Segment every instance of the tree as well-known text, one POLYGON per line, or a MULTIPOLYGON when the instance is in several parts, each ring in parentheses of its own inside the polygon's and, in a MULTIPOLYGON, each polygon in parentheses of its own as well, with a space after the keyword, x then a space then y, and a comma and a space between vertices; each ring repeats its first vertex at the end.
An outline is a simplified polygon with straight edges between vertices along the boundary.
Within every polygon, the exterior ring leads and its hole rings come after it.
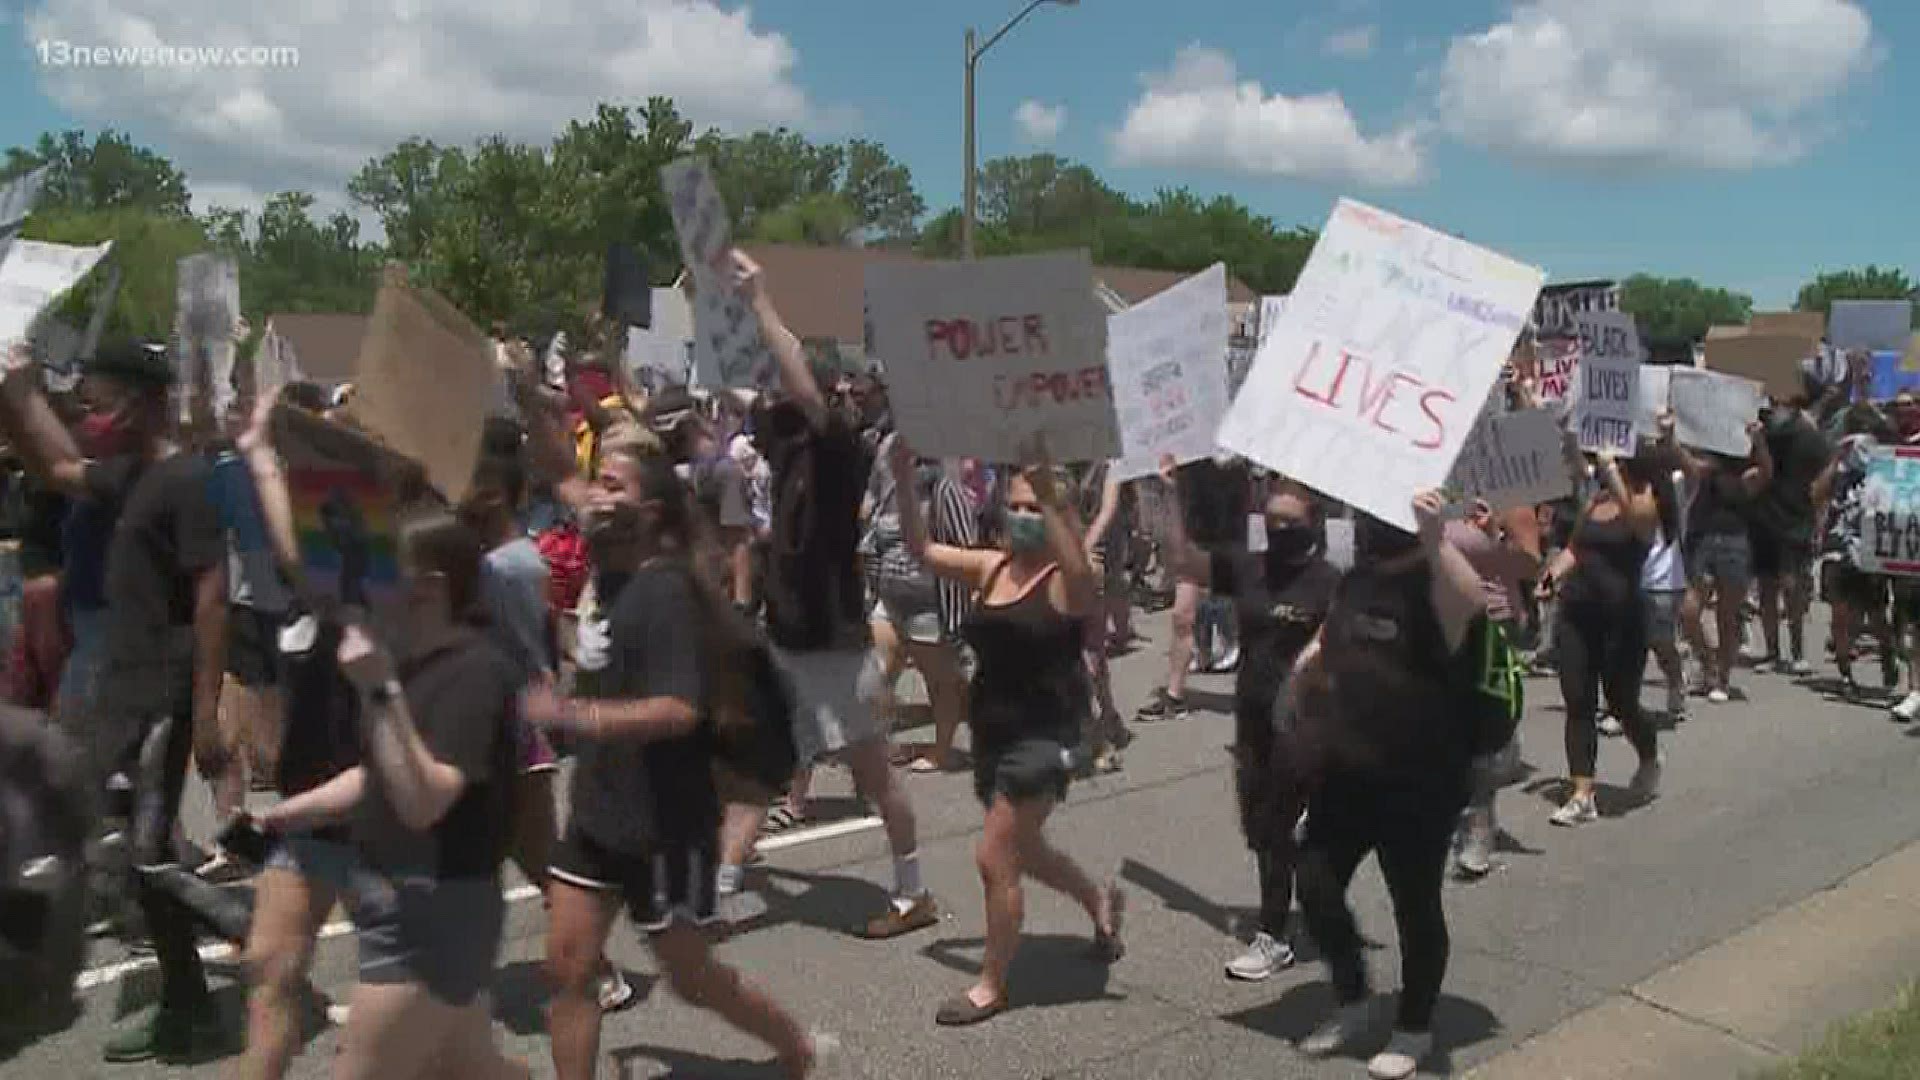
POLYGON ((917 224, 926 209, 924 200, 915 189, 910 169, 895 160, 877 143, 856 139, 846 144, 845 172, 840 188, 840 198, 851 210, 856 221, 871 234, 870 239, 887 244, 910 242, 915 237, 917 224))
MULTIPOLYGON (((854 227, 832 244, 851 242, 908 243, 914 240, 926 204, 915 189, 910 168, 896 160, 879 144, 858 138, 845 144, 820 144, 786 128, 736 137, 709 130, 695 141, 692 151, 706 159, 714 171, 716 185, 741 236, 769 236, 760 226, 761 218, 804 204, 812 208, 801 213, 809 226, 798 234, 810 234, 839 213, 829 209, 835 203, 852 211, 854 227)), ((796 235, 796 222, 790 218, 773 227, 775 234, 796 235)))
POLYGON ((411 261, 423 257, 434 227, 434 215, 439 208, 441 172, 457 170, 460 164, 460 152, 417 137, 404 140, 395 149, 365 165, 348 183, 349 198, 378 214, 387 237, 387 247, 394 258, 411 261))
POLYGON ((166 157, 134 144, 127 136, 111 130, 102 131, 90 144, 82 130, 69 130, 59 134, 43 133, 32 150, 19 147, 8 148, 4 165, 0 165, 0 183, 45 164, 50 167, 37 204, 41 209, 83 211, 133 208, 168 217, 190 217, 190 197, 185 177, 166 157))
POLYGON ((1920 290, 1901 270, 1870 265, 1864 269, 1821 273, 1799 291, 1795 306, 1796 310, 1829 313, 1833 300, 1920 299, 1920 290))
POLYGON ((756 242, 836 247, 849 245, 858 239, 862 226, 860 214, 848 201, 836 194, 820 194, 807 197, 758 216, 749 238, 756 242))
MULTIPOLYGON (((121 270, 122 279, 103 332, 108 337, 134 336, 161 341, 170 335, 174 324, 176 269, 178 259, 208 249, 206 234, 194 219, 131 206, 86 210, 58 207, 37 210, 22 227, 22 238, 75 245, 88 245, 110 240, 115 244, 107 259, 121 270)), ((85 326, 107 276, 103 267, 86 277, 59 305, 56 317, 74 328, 85 326)))
POLYGON ((1641 274, 1626 279, 1620 286, 1620 307, 1636 317, 1650 343, 1698 342, 1711 326, 1745 324, 1752 314, 1751 297, 1719 288, 1704 286, 1690 278, 1662 278, 1641 274))

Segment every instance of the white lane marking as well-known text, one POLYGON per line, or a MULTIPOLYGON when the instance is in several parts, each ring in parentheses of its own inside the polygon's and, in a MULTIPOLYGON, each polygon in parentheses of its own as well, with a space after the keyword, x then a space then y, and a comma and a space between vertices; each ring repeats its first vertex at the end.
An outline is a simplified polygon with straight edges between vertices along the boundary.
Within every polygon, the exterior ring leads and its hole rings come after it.
MULTIPOLYGON (((763 853, 787 849, 807 843, 832 839, 880 827, 884 822, 877 815, 820 825, 762 839, 756 849, 763 853)), ((156 967, 158 961, 149 955, 119 961, 81 972, 75 979, 75 992, 80 993, 119 981, 134 973, 156 967)), ((218 962, 232 960, 239 952, 233 945, 224 942, 201 946, 198 951, 203 962, 218 962)), ((538 898, 541 892, 532 885, 520 885, 506 891, 503 897, 510 905, 538 898)), ((341 920, 323 925, 317 937, 324 940, 346 935, 353 929, 351 921, 341 920)))

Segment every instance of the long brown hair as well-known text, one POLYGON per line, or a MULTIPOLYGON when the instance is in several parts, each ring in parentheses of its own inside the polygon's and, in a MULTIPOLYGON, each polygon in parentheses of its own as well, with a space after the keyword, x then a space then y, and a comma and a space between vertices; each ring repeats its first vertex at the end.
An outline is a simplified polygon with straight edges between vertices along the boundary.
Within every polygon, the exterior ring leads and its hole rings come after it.
POLYGON ((400 523, 398 542, 404 565, 414 571, 440 574, 446 582, 451 617, 456 622, 474 626, 485 625, 487 617, 481 590, 481 576, 486 547, 478 533, 445 508, 434 507, 410 512, 400 523))

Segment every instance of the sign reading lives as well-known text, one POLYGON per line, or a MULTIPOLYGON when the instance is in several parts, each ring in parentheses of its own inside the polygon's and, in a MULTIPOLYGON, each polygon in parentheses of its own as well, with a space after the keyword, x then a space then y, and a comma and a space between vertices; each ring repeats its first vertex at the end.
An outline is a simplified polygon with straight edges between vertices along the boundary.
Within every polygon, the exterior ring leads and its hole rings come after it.
POLYGON ((893 263, 868 267, 865 288, 874 357, 884 362, 889 381, 889 395, 898 429, 920 454, 936 457, 975 457, 998 462, 1018 462, 1036 435, 1044 435, 1049 452, 1059 462, 1103 461, 1118 456, 1121 449, 1106 362, 1107 320, 1094 295, 1091 263, 1085 250, 958 262, 893 263))
POLYGON ((1862 491, 1861 538, 1859 553, 1861 568, 1865 572, 1920 577, 1920 447, 1878 447, 1871 459, 1862 491))
POLYGON ((1411 499, 1418 492, 1443 486, 1532 308, 1543 279, 1543 271, 1363 204, 1344 199, 1338 203, 1292 294, 1284 318, 1269 336, 1218 434, 1220 445, 1411 532, 1411 499))
POLYGON ((1114 479, 1125 481, 1156 474, 1161 456, 1171 454, 1181 465, 1213 454, 1215 433, 1228 405, 1226 358, 1229 330, 1225 266, 1218 264, 1108 319, 1108 358, 1124 453, 1113 471, 1114 479))

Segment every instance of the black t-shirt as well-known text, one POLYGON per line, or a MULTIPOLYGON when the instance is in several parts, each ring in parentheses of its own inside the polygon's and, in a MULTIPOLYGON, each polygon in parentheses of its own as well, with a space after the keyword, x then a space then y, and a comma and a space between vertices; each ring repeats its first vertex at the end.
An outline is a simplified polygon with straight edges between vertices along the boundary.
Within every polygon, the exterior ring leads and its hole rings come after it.
POLYGON ((789 650, 823 650, 856 641, 865 624, 864 582, 857 570, 856 551, 860 535, 859 512, 865 486, 864 453, 857 433, 842 415, 830 410, 824 426, 781 439, 769 439, 768 455, 773 485, 766 607, 769 636, 776 645, 789 650))
POLYGON ((664 561, 650 564, 630 577, 608 606, 610 644, 606 666, 594 681, 595 696, 620 700, 675 698, 691 705, 702 714, 694 732, 677 738, 648 741, 584 740, 578 749, 572 796, 573 822, 597 843, 614 850, 637 853, 711 839, 719 825, 719 804, 711 773, 712 737, 705 709, 705 674, 700 645, 702 612, 690 572, 684 564, 664 561))
POLYGON ((130 454, 87 465, 85 480, 90 498, 109 512, 115 522, 106 560, 105 594, 108 610, 106 687, 114 711, 175 712, 188 704, 179 696, 188 685, 182 665, 190 662, 195 586, 200 573, 224 564, 227 552, 225 531, 211 496, 212 473, 207 460, 196 454, 181 452, 155 463, 130 454))
POLYGON ((1212 586, 1214 593, 1233 597, 1241 630, 1242 660, 1236 682, 1236 709, 1242 722, 1270 726, 1273 707, 1296 658, 1322 626, 1340 579, 1340 572, 1321 557, 1285 570, 1289 576, 1279 581, 1269 581, 1266 556, 1242 551, 1212 555, 1212 586))
POLYGON ((1803 545, 1812 544, 1816 514, 1811 491, 1813 483, 1824 470, 1832 455, 1832 448, 1825 437, 1803 413, 1780 419, 1769 426, 1767 440, 1774 467, 1773 477, 1756 509, 1758 522, 1782 541, 1803 545))
POLYGON ((341 629, 338 623, 309 614, 297 615, 276 637, 283 668, 283 719, 276 785, 281 797, 291 797, 315 788, 360 763, 360 696, 340 671, 337 658, 341 629))
POLYGON ((1179 482, 1185 527, 1192 542, 1204 548, 1245 546, 1249 508, 1250 473, 1247 464, 1236 462, 1224 466, 1210 459, 1202 459, 1182 467, 1179 482))
POLYGON ((462 628, 440 644, 401 663, 400 672, 409 710, 428 750, 436 760, 461 770, 466 787, 439 822, 426 831, 411 830, 402 823, 387 796, 377 768, 368 761, 368 790, 359 807, 352 832, 356 846, 369 868, 386 873, 420 873, 440 880, 493 878, 506 849, 513 778, 516 773, 519 676, 516 667, 483 634, 462 628))
POLYGON ((1745 487, 1742 477, 1749 465, 1745 461, 1717 458, 1711 458, 1688 516, 1689 538, 1694 539, 1705 536, 1745 536, 1748 529, 1748 517, 1753 500, 1745 487))

